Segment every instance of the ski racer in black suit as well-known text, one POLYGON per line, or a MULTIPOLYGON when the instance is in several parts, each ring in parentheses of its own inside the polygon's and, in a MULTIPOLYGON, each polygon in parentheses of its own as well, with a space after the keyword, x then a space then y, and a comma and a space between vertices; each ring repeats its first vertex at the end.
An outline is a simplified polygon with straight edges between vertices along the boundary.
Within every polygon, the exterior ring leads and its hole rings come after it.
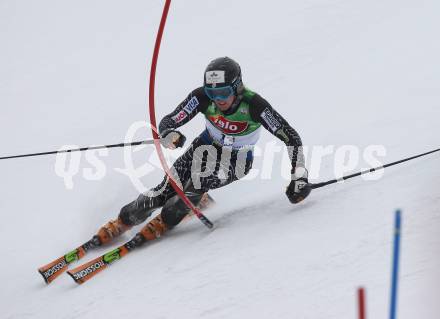
MULTIPOLYGON (((238 63, 226 56, 214 60, 207 66, 204 76, 204 86, 194 89, 175 110, 163 118, 159 126, 162 146, 172 149, 183 146, 187 138, 176 129, 188 122, 200 113, 204 115, 206 122, 206 128, 191 144, 184 154, 176 160, 171 170, 188 197, 194 204, 201 208, 209 204, 211 198, 206 195, 209 190, 225 186, 245 176, 251 170, 253 159, 253 148, 258 140, 262 127, 284 142, 288 148, 292 166, 291 173, 291 181, 286 191, 287 198, 293 203, 297 203, 305 199, 311 191, 302 153, 302 142, 299 135, 277 111, 263 98, 243 85, 241 70, 238 63)), ((177 195, 165 175, 162 182, 157 186, 122 208, 117 219, 109 222, 102 227, 93 238, 97 245, 105 244, 132 227, 145 221, 155 209, 162 207, 161 213, 151 220, 136 236, 133 244, 138 245, 161 236, 164 232, 176 226, 189 213, 189 209, 177 195)))

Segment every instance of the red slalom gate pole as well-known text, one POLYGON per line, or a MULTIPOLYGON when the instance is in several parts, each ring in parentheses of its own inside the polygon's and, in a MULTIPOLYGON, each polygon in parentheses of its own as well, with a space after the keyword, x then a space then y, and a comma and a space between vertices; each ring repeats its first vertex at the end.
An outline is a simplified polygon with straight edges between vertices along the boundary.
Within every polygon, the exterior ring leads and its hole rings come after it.
POLYGON ((359 287, 361 288, 358 288, 358 307, 359 319, 366 319, 366 307, 365 294, 365 290, 363 287, 359 287))
POLYGON ((192 203, 187 197, 183 191, 176 183, 171 173, 166 161, 160 145, 159 136, 157 132, 157 128, 155 110, 155 103, 154 99, 155 93, 155 85, 156 69, 160 46, 165 25, 171 2, 171 0, 166 0, 163 11, 158 31, 155 44, 152 61, 150 74, 149 91, 149 108, 150 120, 155 147, 160 159, 161 164, 169 179, 169 182, 179 196, 184 202, 204 224, 204 225, 211 229, 213 226, 212 222, 207 219, 192 203))

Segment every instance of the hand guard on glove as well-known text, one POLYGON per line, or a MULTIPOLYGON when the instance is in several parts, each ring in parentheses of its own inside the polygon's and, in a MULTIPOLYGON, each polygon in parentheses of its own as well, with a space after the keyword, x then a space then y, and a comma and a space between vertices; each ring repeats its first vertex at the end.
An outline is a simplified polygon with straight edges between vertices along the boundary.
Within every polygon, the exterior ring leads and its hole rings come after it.
POLYGON ((289 185, 286 190, 286 194, 291 203, 295 204, 300 202, 304 200, 310 193, 312 189, 309 183, 308 182, 307 174, 307 170, 306 170, 302 177, 297 178, 295 175, 296 174, 292 175, 292 179, 289 185))
POLYGON ((160 141, 163 146, 169 149, 175 149, 183 146, 186 140, 186 138, 183 134, 176 130, 165 130, 161 135, 160 141))

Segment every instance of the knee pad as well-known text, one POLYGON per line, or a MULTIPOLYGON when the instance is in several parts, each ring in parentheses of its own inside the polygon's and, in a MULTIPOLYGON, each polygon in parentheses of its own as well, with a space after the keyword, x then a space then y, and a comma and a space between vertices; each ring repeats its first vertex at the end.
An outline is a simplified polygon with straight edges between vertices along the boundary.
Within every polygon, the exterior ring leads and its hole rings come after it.
POLYGON ((125 225, 130 226, 138 225, 145 221, 152 213, 156 208, 144 208, 144 206, 140 206, 137 200, 136 200, 128 204, 123 207, 120 212, 119 217, 125 225))
MULTIPOLYGON (((190 209, 177 195, 167 201, 163 207, 161 214, 162 219, 165 223, 171 227, 173 227, 180 223, 185 216, 190 212, 190 209)), ((191 195, 186 194, 193 204, 197 206, 203 197, 203 193, 199 194, 195 193, 191 193, 191 195)))
POLYGON ((136 211, 136 207, 137 208, 134 201, 130 203, 121 208, 119 215, 119 217, 124 224, 127 225, 132 226, 136 225, 135 221, 133 217, 136 211))

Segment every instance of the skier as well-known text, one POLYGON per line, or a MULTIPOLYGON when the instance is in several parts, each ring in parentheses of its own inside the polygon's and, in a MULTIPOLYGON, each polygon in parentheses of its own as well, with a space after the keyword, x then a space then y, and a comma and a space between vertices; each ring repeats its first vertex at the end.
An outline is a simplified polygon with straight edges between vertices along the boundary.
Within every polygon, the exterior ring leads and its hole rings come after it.
MULTIPOLYGON (((193 204, 201 207, 210 201, 206 194, 210 190, 225 186, 245 176, 252 167, 253 157, 253 147, 258 140, 262 126, 285 143, 288 148, 292 165, 291 174, 291 181, 285 192, 291 203, 298 203, 307 197, 311 191, 302 153, 302 142, 298 134, 287 122, 266 100, 243 85, 241 69, 238 63, 227 57, 221 57, 210 62, 204 73, 204 85, 192 91, 187 97, 174 111, 163 118, 158 127, 162 145, 167 148, 172 149, 183 146, 186 138, 177 128, 187 123, 199 113, 204 114, 206 121, 206 128, 191 144, 184 154, 174 162, 172 169, 186 194, 193 204), (204 172, 194 171, 194 167, 206 168, 204 172)), ((159 185, 122 208, 118 217, 104 225, 92 239, 96 245, 106 244, 132 227, 145 221, 155 209, 162 207, 161 213, 151 220, 128 244, 137 246, 159 237, 165 232, 180 223, 189 212, 189 207, 177 196, 166 175, 159 185)))

